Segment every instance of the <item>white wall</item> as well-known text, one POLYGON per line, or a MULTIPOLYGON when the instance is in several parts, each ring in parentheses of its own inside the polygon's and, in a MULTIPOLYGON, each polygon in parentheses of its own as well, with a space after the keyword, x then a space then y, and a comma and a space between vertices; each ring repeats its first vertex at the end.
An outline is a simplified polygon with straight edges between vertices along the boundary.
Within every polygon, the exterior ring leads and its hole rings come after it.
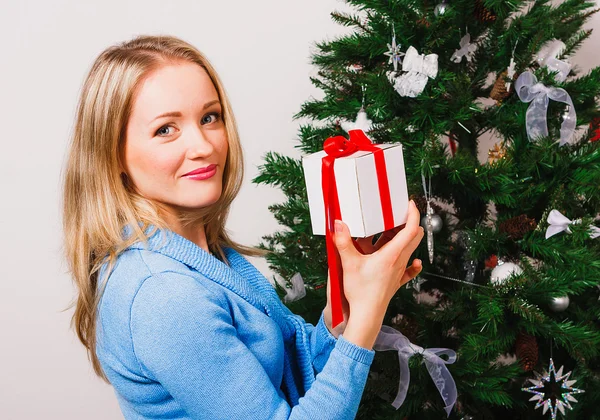
MULTIPOLYGON (((290 118, 310 96, 322 97, 321 92, 311 86, 308 76, 316 72, 309 62, 311 44, 349 31, 331 22, 329 14, 332 10, 348 10, 341 0, 172 1, 142 0, 67 1, 0 0, 2 52, 0 56, 0 119, 3 132, 0 159, 0 238, 0 406, 2 419, 118 419, 122 417, 111 387, 95 377, 82 346, 69 326, 72 310, 61 313, 75 293, 61 255, 60 176, 81 83, 94 58, 107 46, 142 33, 166 33, 179 36, 191 42, 207 55, 222 77, 233 104, 239 124, 247 165, 244 187, 233 208, 228 227, 239 242, 257 245, 261 237, 280 228, 266 207, 285 198, 279 190, 250 182, 258 173, 264 153, 271 150, 299 158, 296 136, 298 123, 290 118)), ((584 46, 575 61, 585 70, 600 65, 600 57, 596 54, 600 40, 599 31, 584 46)), ((269 279, 272 274, 263 259, 251 259, 269 279)), ((600 15, 589 26, 600 27, 600 15)))

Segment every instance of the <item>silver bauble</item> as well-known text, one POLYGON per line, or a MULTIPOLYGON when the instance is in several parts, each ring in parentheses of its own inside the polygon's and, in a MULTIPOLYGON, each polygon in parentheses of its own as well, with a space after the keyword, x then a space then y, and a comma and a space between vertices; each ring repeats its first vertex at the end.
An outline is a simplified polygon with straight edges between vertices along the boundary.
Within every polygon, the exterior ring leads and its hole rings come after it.
MULTIPOLYGON (((433 233, 437 233, 441 231, 443 226, 443 222, 441 217, 435 213, 431 215, 431 219, 432 229, 433 233)), ((427 215, 424 215, 421 220, 421 224, 424 228, 425 230, 427 227, 427 215)))
POLYGON ((516 275, 521 274, 523 271, 520 266, 514 263, 510 262, 506 262, 497 265, 492 271, 490 280, 492 284, 496 285, 500 285, 504 283, 513 273, 516 275))
POLYGON ((568 295, 564 295, 566 296, 556 297, 552 298, 549 305, 551 310, 555 312, 560 312, 564 311, 568 308, 570 301, 568 295))
POLYGON ((434 14, 437 16, 444 15, 447 10, 448 5, 444 0, 443 2, 437 5, 436 6, 434 9, 434 14))

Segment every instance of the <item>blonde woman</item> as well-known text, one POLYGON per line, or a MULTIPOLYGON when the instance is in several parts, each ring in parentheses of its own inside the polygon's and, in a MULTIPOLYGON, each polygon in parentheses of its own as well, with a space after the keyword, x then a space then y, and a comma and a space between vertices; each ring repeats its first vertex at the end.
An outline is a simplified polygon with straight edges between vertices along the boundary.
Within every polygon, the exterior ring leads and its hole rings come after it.
POLYGON ((242 255, 261 256, 267 251, 236 244, 224 228, 230 205, 240 189, 243 173, 242 151, 231 106, 219 77, 204 55, 187 42, 172 36, 141 36, 105 49, 94 62, 82 87, 64 178, 64 251, 78 292, 72 322, 98 376, 112 385, 125 419, 349 419, 355 416, 374 354, 373 346, 389 301, 398 288, 420 272, 420 260, 405 265, 424 234, 413 202, 406 227, 388 232, 373 246, 371 237, 357 240, 364 254, 356 250, 345 223, 335 238, 344 270, 345 322, 332 331, 329 299, 316 327, 290 312, 280 301, 270 283, 242 255))

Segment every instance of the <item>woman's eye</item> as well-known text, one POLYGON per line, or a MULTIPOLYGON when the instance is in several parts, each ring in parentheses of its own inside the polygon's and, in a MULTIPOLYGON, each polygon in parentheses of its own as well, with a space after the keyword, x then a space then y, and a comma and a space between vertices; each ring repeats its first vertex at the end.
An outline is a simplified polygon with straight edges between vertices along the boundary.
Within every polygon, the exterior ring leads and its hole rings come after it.
POLYGON ((220 113, 216 112, 214 112, 206 115, 202 120, 203 123, 217 122, 220 117, 220 113), (207 122, 207 117, 212 117, 210 116, 214 117, 214 120, 208 120, 207 122))
POLYGON ((165 134, 169 134, 167 133, 162 132, 162 130, 167 128, 171 127, 170 125, 166 125, 161 127, 156 131, 155 135, 160 135, 161 133, 161 132, 165 134))

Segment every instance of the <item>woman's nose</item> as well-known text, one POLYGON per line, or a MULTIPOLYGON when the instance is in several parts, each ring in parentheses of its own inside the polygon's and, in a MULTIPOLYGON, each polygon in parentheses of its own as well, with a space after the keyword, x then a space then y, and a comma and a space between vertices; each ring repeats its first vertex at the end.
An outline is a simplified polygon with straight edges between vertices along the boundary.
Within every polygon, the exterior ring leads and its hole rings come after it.
POLYGON ((187 143, 187 157, 191 159, 195 158, 199 156, 209 156, 214 152, 214 147, 209 140, 209 138, 205 132, 203 132, 201 128, 195 128, 190 131, 186 139, 187 143))

